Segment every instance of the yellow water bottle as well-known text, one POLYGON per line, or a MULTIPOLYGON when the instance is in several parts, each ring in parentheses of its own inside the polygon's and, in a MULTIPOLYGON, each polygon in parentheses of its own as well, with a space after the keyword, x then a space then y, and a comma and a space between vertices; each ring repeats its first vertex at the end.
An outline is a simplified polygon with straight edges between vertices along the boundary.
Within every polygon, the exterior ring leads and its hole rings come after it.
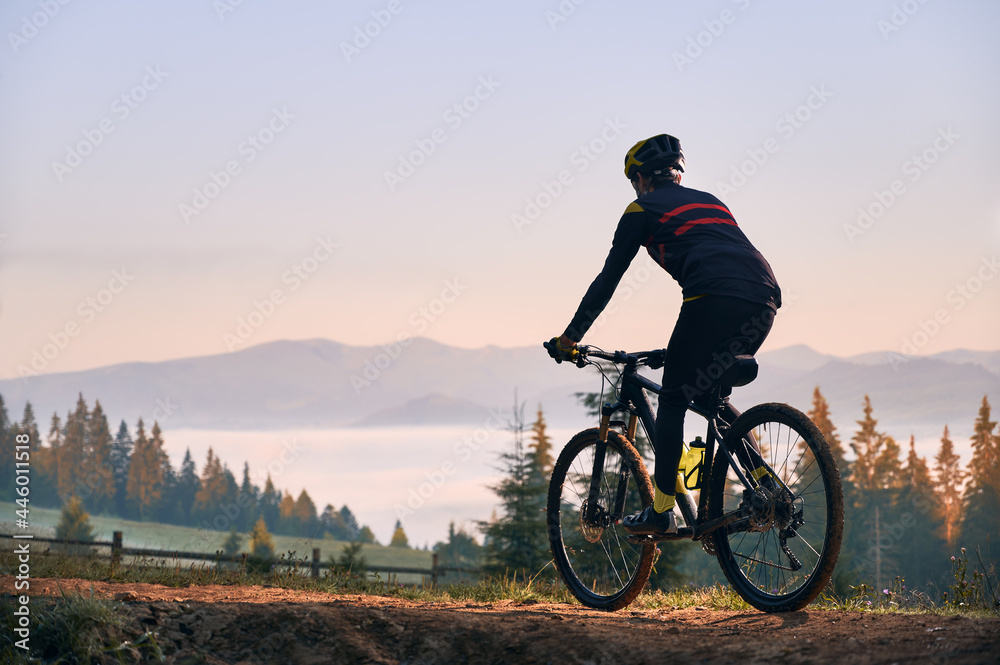
POLYGON ((698 490, 702 487, 703 473, 703 463, 705 455, 705 449, 706 445, 700 436, 697 436, 693 442, 691 442, 689 449, 685 454, 682 464, 684 476, 684 484, 687 489, 692 490, 698 490))

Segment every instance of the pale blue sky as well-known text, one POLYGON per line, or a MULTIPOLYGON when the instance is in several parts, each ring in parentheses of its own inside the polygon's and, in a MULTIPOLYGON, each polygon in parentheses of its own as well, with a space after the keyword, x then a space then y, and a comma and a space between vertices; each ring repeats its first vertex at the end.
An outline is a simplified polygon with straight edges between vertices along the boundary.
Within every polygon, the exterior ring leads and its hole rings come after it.
MULTIPOLYGON (((0 377, 14 376, 50 344, 43 371, 66 371, 115 363, 217 353, 275 339, 327 338, 354 344, 384 343, 406 332, 465 347, 531 345, 562 331, 605 256, 618 217, 633 195, 621 172, 622 155, 636 140, 664 131, 680 137, 689 160, 684 184, 719 194, 773 266, 787 298, 767 348, 802 343, 832 354, 904 350, 903 339, 917 340, 921 354, 956 348, 996 349, 1000 322, 1000 279, 991 260, 1000 245, 1000 196, 994 182, 1000 169, 999 6, 992 2, 788 2, 614 3, 589 0, 553 28, 546 12, 558 11, 559 2, 445 3, 373 2, 340 3, 244 1, 220 18, 214 1, 76 3, 12 0, 0 6, 0 235, 0 377), (533 223, 518 232, 511 219, 565 169, 571 181, 533 223), (180 210, 232 160, 239 171, 205 210, 185 223, 180 210), (444 141, 392 192, 384 176, 437 129, 444 141), (115 127, 60 183, 53 167, 104 120, 115 127), (899 194, 872 226, 850 238, 844 231, 896 181, 899 194), (349 63, 340 47, 373 20, 372 11, 392 18, 349 63), (734 193, 722 187, 749 155, 768 145, 773 152, 734 193), (244 342, 226 344, 264 298, 280 293, 244 342), (257 154, 241 143, 273 122, 282 129, 257 154), (446 111, 478 90, 481 98, 460 125, 446 111), (127 117, 116 100, 147 81, 127 117), (912 11, 897 31, 885 32, 896 6, 912 11), (331 258, 315 261, 319 238, 340 245, 331 258), (705 44, 690 62, 678 64, 691 39, 705 44), (588 161, 576 151, 592 141, 605 151, 588 161), (438 301, 450 280, 461 285, 453 302, 438 301), (926 151, 935 162, 915 171, 909 159, 926 151), (944 322, 923 339, 920 325, 937 315, 944 322), (111 283, 112 271, 124 269, 132 281, 111 283), (799 112, 798 128, 781 119, 799 112), (287 276, 305 266, 306 281, 287 276)), ((679 306, 679 289, 643 255, 629 273, 637 287, 585 341, 620 347, 663 346, 679 306)))

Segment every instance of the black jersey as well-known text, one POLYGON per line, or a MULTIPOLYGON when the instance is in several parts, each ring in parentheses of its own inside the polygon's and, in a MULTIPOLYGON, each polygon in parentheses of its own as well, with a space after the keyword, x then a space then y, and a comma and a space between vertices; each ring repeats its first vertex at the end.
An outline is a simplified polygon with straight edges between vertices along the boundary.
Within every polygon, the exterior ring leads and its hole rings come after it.
POLYGON ((590 286, 565 334, 575 342, 581 339, 610 300, 622 276, 641 246, 645 247, 652 258, 680 284, 685 299, 706 295, 719 295, 735 297, 779 308, 781 303, 780 290, 769 264, 744 235, 728 208, 713 195, 672 183, 665 183, 637 199, 626 208, 615 233, 612 246, 602 271, 590 286))

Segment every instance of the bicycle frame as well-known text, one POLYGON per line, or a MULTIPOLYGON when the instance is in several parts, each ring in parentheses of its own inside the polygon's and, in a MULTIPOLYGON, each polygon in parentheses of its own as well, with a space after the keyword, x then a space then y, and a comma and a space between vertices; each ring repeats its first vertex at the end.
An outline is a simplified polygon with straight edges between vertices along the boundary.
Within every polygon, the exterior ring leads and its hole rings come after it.
MULTIPOLYGON (((687 408, 707 419, 706 448, 702 474, 703 482, 697 507, 689 493, 682 493, 683 500, 678 496, 677 504, 687 526, 679 528, 677 533, 656 540, 691 538, 697 540, 744 517, 741 511, 735 511, 711 521, 706 521, 708 509, 708 483, 716 457, 715 446, 723 453, 725 461, 747 488, 752 486, 725 442, 725 434, 731 424, 725 421, 721 413, 729 399, 721 397, 721 386, 715 385, 712 396, 713 412, 691 401, 687 408)), ((620 411, 630 413, 625 436, 634 444, 638 422, 642 423, 647 436, 651 441, 655 431, 655 419, 646 390, 659 394, 661 386, 638 373, 637 358, 627 356, 618 389, 619 397, 617 404, 607 404, 602 407, 599 443, 595 452, 594 473, 591 484, 586 518, 594 520, 599 477, 597 470, 603 468, 606 449, 607 433, 612 423, 611 416, 620 411)), ((620 516, 625 504, 625 483, 619 483, 619 494, 611 515, 620 516)), ((770 472, 774 471, 758 454, 758 462, 770 472)))

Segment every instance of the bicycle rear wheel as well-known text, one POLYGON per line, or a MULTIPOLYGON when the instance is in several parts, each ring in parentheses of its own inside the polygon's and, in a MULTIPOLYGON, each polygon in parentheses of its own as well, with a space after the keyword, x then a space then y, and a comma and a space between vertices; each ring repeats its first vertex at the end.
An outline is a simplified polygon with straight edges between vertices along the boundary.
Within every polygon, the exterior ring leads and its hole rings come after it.
POLYGON ((652 487, 648 474, 635 449, 622 435, 609 430, 596 505, 592 511, 586 510, 598 449, 599 431, 595 428, 578 433, 564 448, 554 466, 548 494, 547 519, 550 542, 556 566, 569 589, 582 604, 598 609, 616 610, 627 606, 643 589, 649 577, 656 552, 654 544, 635 545, 628 542, 627 533, 617 524, 622 516, 637 512, 652 502, 652 487))
POLYGON ((745 506, 750 516, 713 533, 714 546, 723 571, 737 593, 753 606, 767 612, 795 611, 808 605, 828 583, 839 555, 843 530, 843 495, 840 475, 826 440, 809 418, 789 405, 770 403, 753 407, 736 419, 726 436, 727 447, 738 461, 751 487, 746 487, 723 457, 716 456, 712 470, 709 509, 710 519, 745 506), (761 459, 766 461, 774 475, 767 473, 749 461, 761 459), (740 447, 750 445, 761 455, 745 453, 740 447))

